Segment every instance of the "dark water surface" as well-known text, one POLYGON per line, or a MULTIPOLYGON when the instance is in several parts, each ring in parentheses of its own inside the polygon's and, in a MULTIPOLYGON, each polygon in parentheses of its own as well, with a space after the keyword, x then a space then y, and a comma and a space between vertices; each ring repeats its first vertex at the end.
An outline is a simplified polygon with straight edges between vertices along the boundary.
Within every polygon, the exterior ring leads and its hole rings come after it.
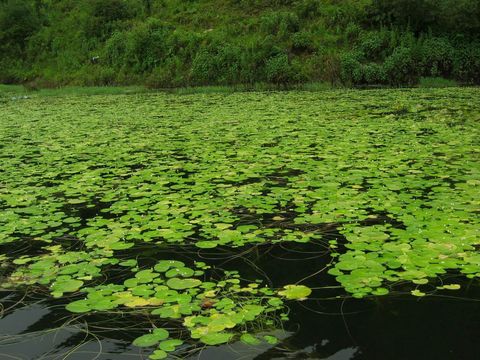
MULTIPOLYGON (((191 353, 179 353, 179 358, 208 360, 241 359, 271 360, 276 359, 318 359, 339 360, 382 359, 402 360, 419 359, 462 359, 469 360, 480 359, 480 349, 478 338, 480 331, 480 301, 480 292, 477 286, 469 287, 466 281, 462 282, 462 290, 453 292, 451 297, 444 293, 438 295, 418 298, 399 292, 387 296, 361 300, 345 297, 333 278, 323 272, 329 258, 314 244, 259 246, 249 249, 239 257, 227 249, 199 252, 192 248, 183 247, 181 252, 176 251, 173 257, 181 259, 201 258, 225 270, 239 269, 246 278, 260 278, 273 285, 293 283, 303 279, 302 283, 314 287, 321 276, 324 288, 315 290, 309 300, 291 304, 290 321, 286 323, 284 331, 279 330, 276 334, 281 340, 277 346, 264 344, 254 348, 239 342, 205 349, 191 353)), ((65 301, 49 300, 40 294, 23 297, 23 293, 2 292, 5 315, 0 321, 0 359, 20 359, 24 360, 57 359, 81 360, 86 359, 110 360, 123 359, 147 359, 149 351, 131 345, 132 340, 145 332, 143 319, 127 313, 96 314, 77 318, 64 310, 65 301), (7 309, 17 303, 13 310, 7 309)), ((143 262, 168 252, 171 258, 173 249, 142 248, 141 253, 145 256, 143 262)))

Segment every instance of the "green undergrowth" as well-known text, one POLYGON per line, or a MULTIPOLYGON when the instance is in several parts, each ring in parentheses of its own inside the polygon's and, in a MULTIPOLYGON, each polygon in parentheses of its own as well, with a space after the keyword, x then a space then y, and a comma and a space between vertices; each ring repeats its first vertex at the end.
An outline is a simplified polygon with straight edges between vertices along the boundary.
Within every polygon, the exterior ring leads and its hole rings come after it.
POLYGON ((67 310, 80 316, 97 312, 136 312, 151 315, 151 331, 134 340, 135 345, 154 348, 151 359, 162 359, 171 352, 178 354, 187 346, 209 346, 240 340, 253 346, 262 342, 275 343, 270 333, 287 321, 289 302, 312 298, 312 289, 302 284, 301 274, 297 282, 269 284, 253 278, 243 278, 241 271, 224 270, 199 257, 181 261, 169 255, 144 255, 142 246, 181 251, 188 247, 212 253, 227 248, 240 254, 253 246, 273 244, 314 244, 331 258, 326 273, 312 274, 318 289, 332 276, 344 288, 338 296, 359 298, 385 295, 405 290, 415 296, 460 289, 468 278, 475 284, 480 274, 478 211, 480 203, 479 123, 480 119, 479 89, 471 88, 351 91, 347 90, 212 94, 144 94, 86 96, 79 94, 56 97, 33 96, 19 101, 6 99, 0 110, 0 230, 2 289, 27 289, 67 301, 67 310))
POLYGON ((24 97, 51 96, 88 95, 121 95, 147 93, 166 93, 180 95, 205 94, 227 94, 236 92, 281 91, 289 91, 293 90, 306 91, 320 91, 334 89, 330 84, 318 82, 301 84, 286 86, 280 86, 272 84, 260 83, 249 85, 221 86, 206 86, 153 89, 142 86, 112 86, 82 87, 70 86, 50 88, 41 88, 33 90, 21 85, 4 85, 0 84, 0 99, 9 100, 23 100, 24 97))
POLYGON ((422 88, 439 88, 452 87, 456 87, 459 85, 456 81, 443 78, 439 77, 422 77, 419 82, 419 87, 422 88))

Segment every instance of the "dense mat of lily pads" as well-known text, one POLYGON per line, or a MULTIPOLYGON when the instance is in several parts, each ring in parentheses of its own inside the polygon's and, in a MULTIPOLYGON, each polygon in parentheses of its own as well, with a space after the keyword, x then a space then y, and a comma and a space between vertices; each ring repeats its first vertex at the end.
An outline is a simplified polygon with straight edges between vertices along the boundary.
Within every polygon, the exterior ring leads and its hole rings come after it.
MULTIPOLYGON (((446 272, 474 279, 480 277, 479 231, 480 195, 480 91, 476 89, 403 90, 264 93, 217 95, 157 95, 38 97, 1 103, 0 114, 0 233, 3 287, 48 289, 54 298, 83 294, 66 305, 72 313, 142 309, 163 320, 181 321, 194 341, 213 346, 239 338, 252 346, 262 341, 274 343, 276 338, 257 332, 276 325, 288 317, 287 300, 305 299, 312 293, 308 287, 298 284, 276 284, 274 289, 254 280, 246 281, 236 272, 214 272, 209 264, 194 258, 189 264, 172 258, 160 258, 148 264, 138 260, 136 249, 147 244, 156 247, 196 246, 201 251, 215 251, 216 247, 238 248, 239 254, 246 247, 284 242, 314 243, 328 251, 332 259, 328 270, 351 296, 386 295, 398 284, 410 283, 412 295, 423 296, 426 285, 454 291, 460 284, 438 282, 446 272), (128 275, 110 279, 108 274, 124 268, 128 275), (333 228, 338 236, 329 235, 333 228)), ((186 340, 173 336, 165 329, 155 328, 133 342, 139 346, 158 346, 151 359, 162 359, 186 340)))

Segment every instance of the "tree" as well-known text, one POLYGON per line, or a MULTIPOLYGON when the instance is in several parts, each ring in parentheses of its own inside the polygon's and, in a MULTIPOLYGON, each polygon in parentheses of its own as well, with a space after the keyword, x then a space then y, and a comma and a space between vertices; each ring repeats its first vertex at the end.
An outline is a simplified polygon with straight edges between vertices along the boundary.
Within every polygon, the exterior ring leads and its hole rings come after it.
POLYGON ((5 53, 6 50, 8 54, 17 56, 24 51, 29 37, 35 33, 40 28, 40 21, 32 5, 28 2, 20 0, 9 0, 0 5, 0 43, 5 53))

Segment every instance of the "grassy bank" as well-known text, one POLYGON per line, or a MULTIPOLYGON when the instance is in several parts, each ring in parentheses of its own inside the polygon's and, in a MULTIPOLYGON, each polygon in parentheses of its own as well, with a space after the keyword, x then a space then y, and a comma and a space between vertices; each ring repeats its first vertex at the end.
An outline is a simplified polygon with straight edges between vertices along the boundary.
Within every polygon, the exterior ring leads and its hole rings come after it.
POLYGON ((179 88, 205 86, 241 86, 255 88, 257 83, 266 83, 281 87, 290 87, 300 84, 324 82, 338 86, 412 86, 418 84, 422 77, 444 78, 464 84, 480 84, 480 2, 472 0, 459 1, 405 0, 264 0, 194 0, 183 2, 168 0, 157 1, 123 0, 61 0, 53 2, 28 0, 9 0, 0 2, 0 83, 26 83, 33 87, 145 85, 150 88, 179 88))

